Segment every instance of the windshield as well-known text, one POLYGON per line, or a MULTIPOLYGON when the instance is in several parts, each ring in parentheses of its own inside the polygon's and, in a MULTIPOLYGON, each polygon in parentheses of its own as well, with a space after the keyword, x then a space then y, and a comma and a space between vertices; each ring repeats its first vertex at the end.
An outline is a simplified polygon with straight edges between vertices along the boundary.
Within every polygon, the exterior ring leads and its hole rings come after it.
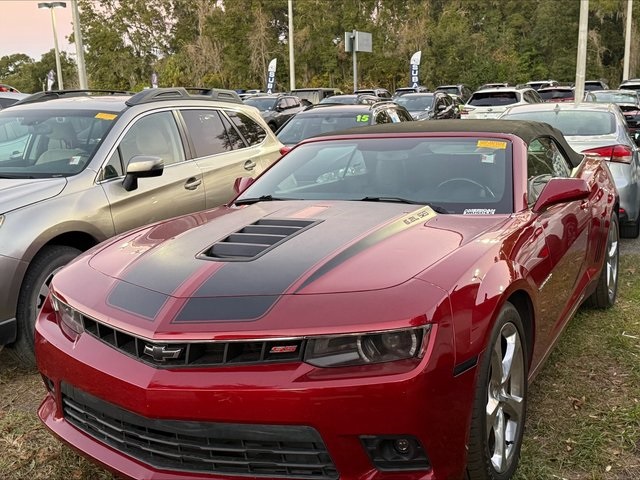
POLYGON ((67 176, 74 175, 83 170, 90 160, 117 117, 117 112, 80 111, 76 110, 62 111, 46 110, 30 111, 7 109, 0 112, 0 177, 34 178, 67 176))
POLYGON ((269 110, 273 108, 276 102, 275 98, 269 98, 251 97, 253 98, 248 98, 244 100, 245 104, 255 107, 260 111, 265 111, 269 110))
POLYGON ((545 111, 537 111, 517 112, 509 113, 501 117, 503 119, 526 120, 531 120, 545 122, 560 130, 566 136, 587 136, 611 134, 615 132, 615 119, 612 113, 605 112, 582 110, 549 110, 545 111))
POLYGON ((475 92, 467 104, 474 106, 496 106, 513 104, 518 102, 518 96, 516 92, 475 92))
POLYGON ((429 110, 433 102, 433 95, 428 95, 412 96, 404 95, 394 99, 395 103, 405 107, 408 111, 429 110))
POLYGON ((454 86, 455 87, 439 87, 435 90, 451 94, 459 94, 459 90, 458 88, 454 86))
POLYGON ((574 94, 573 90, 567 89, 553 89, 547 90, 541 89, 543 90, 537 90, 541 98, 546 101, 548 100, 565 99, 570 99, 574 98, 574 94))
POLYGON ((637 104, 637 95, 634 93, 611 92, 605 91, 603 92, 593 92, 589 93, 588 100, 600 103, 614 103, 618 104, 622 103, 627 104, 637 104))
POLYGON ((332 113, 324 112, 320 108, 317 113, 300 115, 296 115, 277 132, 277 137, 283 144, 288 145, 296 144, 307 138, 325 133, 335 132, 339 130, 368 125, 371 123, 372 117, 367 111, 363 110, 359 112, 334 112, 332 113))
POLYGON ((505 140, 480 137, 448 138, 370 138, 313 142, 299 146, 283 157, 242 194, 235 203, 247 203, 256 199, 275 200, 297 199, 302 200, 351 200, 404 201, 408 203, 428 204, 443 209, 448 213, 477 214, 511 213, 513 209, 511 143, 505 140))

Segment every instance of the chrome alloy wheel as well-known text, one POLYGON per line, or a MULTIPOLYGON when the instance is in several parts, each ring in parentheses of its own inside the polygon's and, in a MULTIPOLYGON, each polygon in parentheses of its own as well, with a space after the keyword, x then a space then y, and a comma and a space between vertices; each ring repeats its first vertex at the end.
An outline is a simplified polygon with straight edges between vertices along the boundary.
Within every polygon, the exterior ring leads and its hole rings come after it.
POLYGON ((618 229, 616 224, 612 222, 608 232, 607 244, 607 248, 604 268, 606 269, 606 278, 607 292, 610 300, 612 301, 616 297, 618 277, 619 253, 619 246, 618 229))
POLYGON ((492 347, 487 392, 486 417, 486 442, 493 467, 497 473, 502 473, 508 470, 514 460, 515 454, 518 450, 516 443, 521 438, 520 431, 524 426, 524 396, 526 385, 526 381, 523 346, 516 326, 509 322, 503 326, 492 347))

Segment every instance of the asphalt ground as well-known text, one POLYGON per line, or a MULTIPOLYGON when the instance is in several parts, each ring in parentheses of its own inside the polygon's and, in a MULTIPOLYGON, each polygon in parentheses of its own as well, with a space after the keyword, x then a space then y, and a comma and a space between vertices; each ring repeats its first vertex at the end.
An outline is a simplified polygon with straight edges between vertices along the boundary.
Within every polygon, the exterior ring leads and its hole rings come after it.
POLYGON ((627 239, 623 238, 620 242, 620 255, 640 255, 640 237, 633 239, 627 239))

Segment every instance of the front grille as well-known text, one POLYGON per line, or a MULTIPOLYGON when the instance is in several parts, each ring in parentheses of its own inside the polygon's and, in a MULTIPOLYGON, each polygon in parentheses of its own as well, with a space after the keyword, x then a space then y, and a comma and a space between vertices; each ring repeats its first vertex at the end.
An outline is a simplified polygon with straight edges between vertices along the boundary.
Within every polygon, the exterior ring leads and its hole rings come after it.
POLYGON ((156 342, 129 334, 112 328, 82 314, 82 320, 85 332, 125 354, 158 368, 187 366, 192 367, 201 367, 259 363, 269 363, 301 361, 305 340, 300 338, 279 340, 186 342, 180 343, 156 342))
POLYGON ((83 432, 127 455, 159 469, 174 470, 185 472, 214 473, 229 475, 262 476, 292 478, 337 479, 339 475, 318 432, 313 428, 306 426, 253 425, 149 419, 112 405, 63 382, 61 386, 64 419, 83 432))

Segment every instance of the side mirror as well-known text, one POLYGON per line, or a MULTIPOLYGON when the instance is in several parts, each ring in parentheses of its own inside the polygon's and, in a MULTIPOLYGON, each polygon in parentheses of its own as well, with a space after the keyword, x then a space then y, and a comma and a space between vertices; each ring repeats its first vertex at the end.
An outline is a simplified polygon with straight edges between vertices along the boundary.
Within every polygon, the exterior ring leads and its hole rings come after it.
POLYGON ((438 104, 437 110, 438 112, 442 111, 446 109, 446 105, 444 104, 440 104, 439 106, 438 104))
POLYGON ((537 213, 544 211, 552 205, 585 199, 589 197, 590 191, 589 186, 585 180, 581 178, 552 178, 542 190, 532 210, 537 213))
POLYGON ((238 194, 242 193, 245 190, 256 180, 252 177, 239 177, 235 179, 234 184, 234 191, 238 194))
POLYGON ((127 191, 132 191, 138 188, 138 178, 143 178, 156 177, 162 175, 164 167, 164 162, 160 157, 143 155, 136 155, 130 159, 123 182, 123 188, 127 191))

